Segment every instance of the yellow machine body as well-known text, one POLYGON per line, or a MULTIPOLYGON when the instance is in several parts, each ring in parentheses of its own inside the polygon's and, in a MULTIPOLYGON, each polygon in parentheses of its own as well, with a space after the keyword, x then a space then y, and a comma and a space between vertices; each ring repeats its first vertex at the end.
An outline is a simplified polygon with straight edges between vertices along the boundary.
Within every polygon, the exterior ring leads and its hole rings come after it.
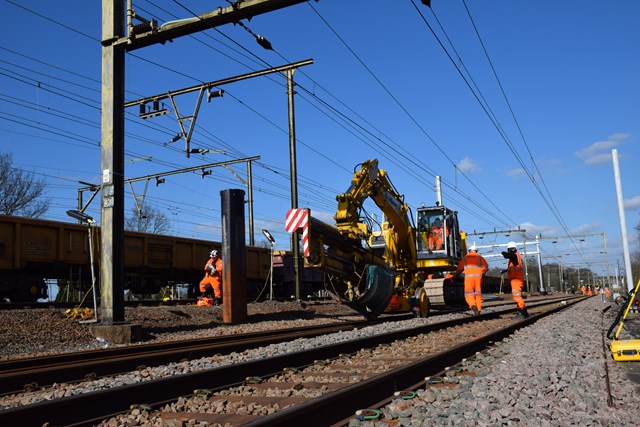
POLYGON ((615 361, 640 361, 640 340, 613 340, 610 347, 615 361))
POLYGON ((637 296, 640 289, 640 280, 639 280, 633 292, 630 296, 627 304, 624 310, 624 314, 619 321, 616 332, 610 345, 611 352, 615 361, 640 361, 640 340, 619 340, 618 338, 622 330, 624 323, 631 308, 637 296))

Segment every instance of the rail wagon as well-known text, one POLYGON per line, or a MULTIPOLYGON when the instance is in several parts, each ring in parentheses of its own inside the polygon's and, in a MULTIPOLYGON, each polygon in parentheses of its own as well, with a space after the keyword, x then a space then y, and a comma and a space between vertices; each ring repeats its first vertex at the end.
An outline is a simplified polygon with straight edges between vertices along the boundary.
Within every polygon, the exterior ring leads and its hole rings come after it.
MULTIPOLYGON (((87 226, 78 224, 12 216, 0 215, 0 299, 8 299, 13 302, 32 301, 47 297, 47 287, 44 279, 67 281, 81 291, 89 289, 91 285, 90 253, 87 226)), ((158 293, 162 287, 178 283, 197 285, 204 275, 203 267, 212 249, 221 250, 221 243, 173 236, 124 231, 124 264, 125 288, 136 294, 148 295, 158 293)), ((246 270, 248 297, 257 296, 268 282, 271 263, 271 251, 267 248, 246 246, 246 270)), ((99 227, 94 227, 94 247, 95 273, 99 274, 99 227)), ((309 286, 315 290, 323 288, 323 277, 314 277, 309 286)), ((274 265, 274 282, 278 289, 282 284, 276 281, 282 276, 279 265, 274 265)), ((291 256, 280 252, 279 256, 291 256)))

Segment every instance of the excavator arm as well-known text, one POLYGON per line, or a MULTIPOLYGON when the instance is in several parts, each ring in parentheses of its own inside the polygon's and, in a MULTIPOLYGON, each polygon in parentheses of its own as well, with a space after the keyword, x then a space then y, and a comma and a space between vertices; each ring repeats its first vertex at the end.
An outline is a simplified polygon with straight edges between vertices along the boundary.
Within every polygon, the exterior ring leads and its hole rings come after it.
POLYGON ((371 198, 386 217, 382 230, 385 239, 386 249, 384 257, 389 265, 396 269, 405 269, 415 263, 416 253, 415 230, 409 216, 410 208, 404 201, 404 197, 399 194, 391 182, 385 170, 378 169, 378 160, 374 159, 362 163, 360 169, 355 172, 350 186, 346 192, 337 196, 338 209, 334 217, 337 228, 343 236, 353 239, 369 240, 374 233, 367 224, 360 219, 360 211, 366 199, 371 198))

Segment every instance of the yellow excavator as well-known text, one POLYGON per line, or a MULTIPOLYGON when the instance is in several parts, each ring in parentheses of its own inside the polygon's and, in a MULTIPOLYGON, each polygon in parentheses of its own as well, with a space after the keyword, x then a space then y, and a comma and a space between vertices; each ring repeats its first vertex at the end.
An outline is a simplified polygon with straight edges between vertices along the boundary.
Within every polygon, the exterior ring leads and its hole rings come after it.
POLYGON ((337 196, 338 208, 334 217, 335 227, 312 217, 308 209, 306 240, 308 247, 304 260, 305 268, 314 268, 325 272, 328 278, 327 290, 341 302, 348 305, 371 320, 383 313, 398 313, 411 312, 420 317, 427 316, 431 308, 445 308, 464 305, 463 280, 450 278, 466 250, 466 235, 459 230, 457 213, 437 202, 435 206, 416 209, 417 225, 415 225, 411 210, 400 193, 393 186, 386 171, 378 168, 378 161, 374 158, 356 166, 351 184, 346 192, 337 196), (384 220, 377 224, 370 218, 361 215, 366 199, 371 199, 384 214, 384 220))

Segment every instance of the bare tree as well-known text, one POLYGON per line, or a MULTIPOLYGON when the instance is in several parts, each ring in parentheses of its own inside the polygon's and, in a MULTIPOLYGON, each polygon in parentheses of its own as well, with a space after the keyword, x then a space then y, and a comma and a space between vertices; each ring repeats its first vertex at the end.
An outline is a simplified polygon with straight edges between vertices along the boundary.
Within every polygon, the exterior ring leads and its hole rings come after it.
POLYGON ((42 198, 45 191, 46 184, 44 180, 36 180, 33 173, 26 172, 18 168, 12 166, 13 161, 11 153, 0 153, 0 214, 26 216, 24 217, 40 218, 49 208, 51 199, 46 198, 42 198))
POLYGON ((144 205, 140 211, 140 215, 135 207, 131 209, 131 216, 126 219, 125 224, 125 229, 127 230, 158 234, 166 234, 170 228, 170 224, 165 214, 158 209, 152 206, 144 205))

